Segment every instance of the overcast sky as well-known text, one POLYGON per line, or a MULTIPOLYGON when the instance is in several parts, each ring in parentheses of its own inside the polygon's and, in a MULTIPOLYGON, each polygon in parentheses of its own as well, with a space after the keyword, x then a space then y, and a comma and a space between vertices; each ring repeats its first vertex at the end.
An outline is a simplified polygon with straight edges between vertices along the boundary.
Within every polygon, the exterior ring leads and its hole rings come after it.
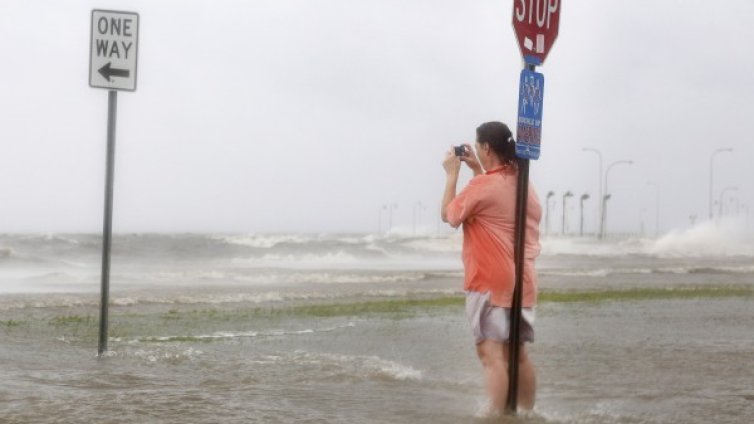
MULTIPOLYGON (((0 232, 101 232, 105 168, 107 91, 88 87, 90 15, 92 8, 134 11, 140 13, 138 91, 118 93, 114 231, 376 232, 379 206, 397 202, 392 223, 409 228, 417 201, 426 206, 418 224, 435 230, 444 178, 441 161, 448 145, 473 141, 476 125, 498 119, 515 126, 521 58, 511 24, 512 0, 474 0, 65 1, 2 0, 0 12, 0 232)), ((724 205, 754 204, 754 118, 754 24, 754 1, 564 0, 558 41, 541 69, 546 79, 541 160, 532 162, 532 180, 543 199, 549 189, 557 194, 552 227, 559 229, 563 192, 588 193, 587 230, 593 229, 598 168, 597 154, 581 151, 587 146, 601 150, 605 167, 615 160, 632 159, 635 165, 614 167, 610 174, 609 226, 614 231, 638 231, 642 217, 647 228, 654 228, 655 187, 659 186, 662 230, 688 227, 689 215, 708 216, 710 154, 717 148, 734 147, 734 153, 720 153, 715 160, 715 198, 727 186, 738 186, 724 205)), ((570 228, 577 229, 578 200, 570 199, 570 228)))

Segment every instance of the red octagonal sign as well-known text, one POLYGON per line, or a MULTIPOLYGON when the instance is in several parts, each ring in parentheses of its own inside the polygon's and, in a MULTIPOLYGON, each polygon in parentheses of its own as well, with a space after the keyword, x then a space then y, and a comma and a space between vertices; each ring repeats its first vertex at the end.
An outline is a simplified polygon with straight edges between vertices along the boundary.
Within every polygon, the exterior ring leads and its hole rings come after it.
POLYGON ((526 63, 534 65, 542 65, 558 34, 561 0, 514 0, 513 11, 513 25, 521 52, 526 63))

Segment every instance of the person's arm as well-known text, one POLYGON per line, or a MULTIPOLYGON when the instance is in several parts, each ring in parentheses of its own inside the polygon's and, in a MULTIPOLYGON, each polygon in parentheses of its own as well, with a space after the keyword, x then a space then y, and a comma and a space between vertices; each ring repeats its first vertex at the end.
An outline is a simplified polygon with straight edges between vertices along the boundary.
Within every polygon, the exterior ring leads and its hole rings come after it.
POLYGON ((457 157, 455 155, 452 148, 446 154, 445 160, 443 162, 443 166, 446 172, 446 180, 444 192, 441 209, 441 217, 444 222, 448 222, 447 215, 447 208, 450 203, 456 196, 456 190, 460 169, 461 160, 457 157))

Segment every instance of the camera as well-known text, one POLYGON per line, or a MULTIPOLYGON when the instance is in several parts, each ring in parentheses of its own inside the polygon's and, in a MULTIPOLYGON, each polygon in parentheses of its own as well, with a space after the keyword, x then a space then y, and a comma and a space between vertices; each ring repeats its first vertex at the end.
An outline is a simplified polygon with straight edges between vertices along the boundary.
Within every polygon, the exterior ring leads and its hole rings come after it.
POLYGON ((466 148, 466 147, 462 145, 460 146, 454 146, 454 148, 455 156, 462 157, 467 155, 466 148))

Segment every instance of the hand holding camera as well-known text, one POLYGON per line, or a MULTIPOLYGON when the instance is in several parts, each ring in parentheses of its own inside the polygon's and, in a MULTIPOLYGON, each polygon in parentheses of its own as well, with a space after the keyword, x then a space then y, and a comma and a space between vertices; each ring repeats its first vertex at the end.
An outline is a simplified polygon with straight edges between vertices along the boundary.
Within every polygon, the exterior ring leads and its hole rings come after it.
POLYGON ((463 144, 458 146, 454 146, 454 154, 458 157, 460 161, 465 162, 473 172, 475 176, 482 173, 482 168, 480 164, 476 155, 472 149, 471 145, 467 144, 463 144))
POLYGON ((445 160, 443 164, 447 172, 458 172, 460 166, 460 162, 465 162, 473 172, 475 176, 481 174, 483 171, 481 166, 470 144, 465 143, 457 146, 452 146, 450 151, 447 152, 445 160))

